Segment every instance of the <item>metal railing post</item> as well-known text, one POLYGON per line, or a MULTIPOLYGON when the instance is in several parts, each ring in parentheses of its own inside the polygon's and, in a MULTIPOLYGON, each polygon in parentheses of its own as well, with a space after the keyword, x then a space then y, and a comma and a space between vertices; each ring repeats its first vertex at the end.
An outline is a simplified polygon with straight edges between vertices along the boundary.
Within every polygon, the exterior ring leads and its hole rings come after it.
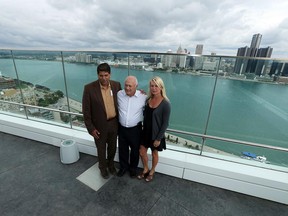
MULTIPOLYGON (((67 102, 67 107, 69 112, 70 112, 70 108, 69 97, 67 85, 66 75, 64 62, 63 53, 62 51, 61 52, 60 51, 61 55, 62 68, 64 79, 65 90, 67 102)), ((70 128, 72 128, 72 118, 70 114, 69 116, 70 128)))
MULTIPOLYGON (((15 61, 14 54, 13 56, 13 52, 11 49, 11 54, 14 67, 15 72, 16 74, 17 80, 17 84, 20 90, 21 99, 23 104, 25 104, 24 101, 24 97, 23 92, 21 86, 21 82, 19 78, 17 67, 15 61)), ((24 106, 25 116, 26 114, 26 119, 28 119, 28 113, 26 107, 27 106, 24 106)))

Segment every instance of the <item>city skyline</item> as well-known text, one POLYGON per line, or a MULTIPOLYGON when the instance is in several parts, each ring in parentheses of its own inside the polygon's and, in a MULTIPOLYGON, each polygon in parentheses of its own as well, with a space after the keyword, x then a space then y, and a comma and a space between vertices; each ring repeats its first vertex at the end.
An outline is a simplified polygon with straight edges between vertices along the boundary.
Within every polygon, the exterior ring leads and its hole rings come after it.
POLYGON ((262 47, 273 46, 273 53, 272 58, 288 58, 288 43, 286 39, 288 34, 288 16, 286 12, 288 1, 280 0, 276 2, 256 0, 252 2, 247 0, 239 1, 232 0, 222 1, 216 3, 209 0, 199 1, 182 0, 178 1, 165 0, 160 2, 150 0, 144 1, 118 0, 114 3, 102 1, 83 1, 28 0, 24 2, 17 0, 12 2, 0 0, 0 6, 2 10, 0 22, 1 29, 0 36, 0 49, 36 49, 59 50, 108 50, 162 52, 169 50, 176 52, 179 45, 191 53, 195 53, 197 44, 203 44, 203 55, 211 54, 236 56, 238 48, 249 45, 252 35, 259 33, 263 36, 261 42, 262 47))

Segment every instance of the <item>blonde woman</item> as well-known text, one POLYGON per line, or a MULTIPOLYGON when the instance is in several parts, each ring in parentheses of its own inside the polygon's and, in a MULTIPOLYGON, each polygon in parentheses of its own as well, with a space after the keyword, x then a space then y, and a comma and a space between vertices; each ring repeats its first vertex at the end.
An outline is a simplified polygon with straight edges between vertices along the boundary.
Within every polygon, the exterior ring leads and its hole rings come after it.
POLYGON ((145 179, 146 183, 152 181, 159 158, 158 151, 161 151, 166 148, 165 137, 165 132, 168 126, 171 109, 169 100, 166 95, 166 92, 163 80, 159 77, 155 77, 150 80, 149 85, 149 91, 146 105, 145 106, 144 113, 143 128, 142 141, 140 147, 140 155, 143 165, 143 172, 136 177, 139 179, 145 179), (148 166, 148 160, 147 151, 150 147, 152 154, 152 166, 150 170, 148 166))

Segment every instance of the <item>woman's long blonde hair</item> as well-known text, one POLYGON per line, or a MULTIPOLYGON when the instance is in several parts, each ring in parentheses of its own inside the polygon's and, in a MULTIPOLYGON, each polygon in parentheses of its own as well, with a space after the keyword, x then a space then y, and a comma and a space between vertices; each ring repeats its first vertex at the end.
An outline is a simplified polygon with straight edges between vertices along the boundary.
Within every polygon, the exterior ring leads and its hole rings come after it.
MULTIPOLYGON (((149 87, 150 85, 150 83, 153 81, 161 90, 161 96, 168 101, 169 101, 169 99, 166 94, 166 91, 165 86, 163 81, 160 77, 157 76, 153 77, 149 82, 149 87)), ((152 93, 151 95, 150 87, 149 88, 148 99, 152 98, 152 93)))

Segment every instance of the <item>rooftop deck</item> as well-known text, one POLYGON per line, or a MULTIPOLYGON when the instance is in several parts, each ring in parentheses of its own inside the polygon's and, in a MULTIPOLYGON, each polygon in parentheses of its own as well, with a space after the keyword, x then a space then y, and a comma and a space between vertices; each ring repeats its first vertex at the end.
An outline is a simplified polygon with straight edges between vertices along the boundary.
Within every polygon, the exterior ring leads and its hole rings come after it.
POLYGON ((111 177, 101 188, 95 191, 76 178, 83 173, 97 162, 97 157, 80 153, 80 160, 75 163, 67 165, 60 163, 59 148, 54 146, 4 133, 0 132, 0 201, 0 215, 54 215, 134 215, 192 215, 203 216, 223 215, 244 216, 254 215, 268 216, 275 215, 279 216, 288 214, 288 206, 274 202, 249 196, 218 188, 157 173, 153 181, 149 183, 130 178, 128 174, 120 178, 116 176, 111 177))

